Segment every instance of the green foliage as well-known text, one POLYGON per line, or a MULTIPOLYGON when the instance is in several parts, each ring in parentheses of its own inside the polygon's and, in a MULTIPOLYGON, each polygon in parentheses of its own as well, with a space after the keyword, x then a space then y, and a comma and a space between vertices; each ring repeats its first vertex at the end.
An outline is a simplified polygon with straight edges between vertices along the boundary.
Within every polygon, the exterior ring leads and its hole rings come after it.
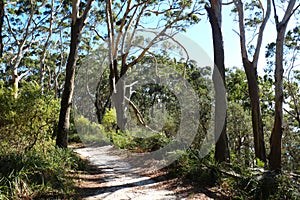
POLYGON ((298 199, 300 196, 298 184, 299 184, 295 179, 291 178, 291 176, 287 174, 275 174, 271 172, 267 172, 253 171, 249 173, 249 169, 248 171, 245 167, 241 172, 243 175, 243 177, 238 179, 230 179, 230 190, 234 195, 234 199, 264 199, 269 200, 278 199, 298 199))
POLYGON ((37 84, 28 82, 21 82, 18 98, 14 98, 11 88, 7 88, 0 84, 0 178, 0 199, 17 199, 46 198, 45 195, 52 195, 56 194, 63 197, 67 195, 75 193, 71 179, 67 177, 70 169, 78 169, 83 166, 79 158, 70 150, 54 148, 54 142, 52 138, 52 132, 57 122, 59 110, 59 100, 47 95, 41 95, 41 89, 37 84))
POLYGON ((104 118, 103 116, 102 124, 105 128, 106 131, 112 131, 114 127, 115 128, 117 123, 116 118, 116 110, 114 109, 108 109, 105 113, 104 118))
POLYGON ((266 171, 261 168, 250 168, 242 162, 234 162, 230 165, 221 165, 215 162, 213 152, 203 158, 198 157, 197 151, 190 149, 189 150, 173 152, 181 156, 169 167, 169 175, 175 177, 180 177, 195 185, 203 187, 209 187, 218 185, 219 190, 221 190, 223 194, 230 194, 230 198, 235 199, 265 199, 269 200, 278 199, 297 199, 300 197, 299 182, 299 175, 286 173, 276 174, 266 171))
POLYGON ((75 123, 77 130, 77 131, 82 142, 86 144, 108 144, 109 142, 108 136, 104 129, 103 125, 94 122, 90 122, 89 119, 86 118, 80 115, 81 116, 76 117, 75 119, 75 123))
POLYGON ((285 174, 281 174, 276 177, 275 176, 276 180, 277 186, 275 194, 272 194, 267 198, 271 200, 274 199, 288 199, 295 200, 300 198, 299 178, 298 176, 298 181, 293 175, 285 174))
POLYGON ((250 101, 248 91, 247 80, 245 72, 243 70, 236 68, 238 67, 232 67, 234 68, 227 69, 226 72, 226 82, 227 94, 227 98, 229 102, 234 102, 238 103, 243 106, 244 109, 250 109, 250 101))
POLYGON ((127 149, 134 152, 140 152, 138 153, 145 152, 155 151, 166 145, 170 140, 162 133, 152 133, 149 131, 142 129, 136 129, 135 131, 131 131, 126 133, 122 132, 116 132, 118 133, 112 132, 111 133, 110 132, 113 143, 118 147, 123 149, 127 149))
POLYGON ((41 92, 40 88, 37 84, 33 83, 22 82, 22 87, 19 92, 19 96, 16 100, 11 92, 11 89, 4 87, 0 88, 0 143, 3 149, 5 148, 17 151, 30 150, 35 144, 40 144, 46 141, 51 141, 52 131, 58 120, 59 106, 59 100, 47 95, 41 96, 41 92))
POLYGON ((256 158, 256 165, 261 168, 263 168, 265 165, 265 163, 258 158, 256 158))
POLYGON ((231 159, 232 163, 239 162, 249 166, 252 161, 254 157, 254 153, 252 148, 253 146, 253 138, 251 133, 252 129, 251 118, 249 110, 244 110, 243 106, 239 103, 228 101, 227 120, 227 129, 229 145, 231 154, 232 154, 231 159))
POLYGON ((45 148, 35 148, 27 152, 8 152, 1 148, 0 165, 0 195, 1 199, 29 199, 36 198, 34 199, 47 198, 48 195, 53 196, 59 196, 64 197, 75 194, 74 188, 72 180, 68 175, 71 169, 82 169, 86 165, 72 150, 49 147, 45 148))
POLYGON ((198 157, 198 151, 190 148, 191 149, 186 149, 188 150, 172 152, 180 156, 177 160, 168 167, 170 171, 169 170, 169 175, 182 178, 187 181, 201 187, 214 186, 220 183, 221 179, 220 173, 216 170, 221 166, 215 162, 214 156, 214 152, 210 152, 208 155, 203 158, 198 157))
POLYGON ((285 44, 287 47, 292 49, 293 48, 297 50, 300 50, 300 27, 299 25, 293 28, 293 29, 288 31, 286 35, 285 42, 285 44))

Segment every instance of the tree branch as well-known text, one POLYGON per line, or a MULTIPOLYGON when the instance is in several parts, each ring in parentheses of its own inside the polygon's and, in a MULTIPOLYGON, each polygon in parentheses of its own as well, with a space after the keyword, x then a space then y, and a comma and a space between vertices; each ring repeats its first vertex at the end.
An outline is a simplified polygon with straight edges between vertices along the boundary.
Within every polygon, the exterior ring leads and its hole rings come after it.
POLYGON ((277 16, 277 11, 275 1, 276 0, 272 0, 273 8, 274 12, 274 16, 276 27, 277 27, 279 23, 278 14, 277 16))
MULTIPOLYGON (((258 60, 261 48, 263 37, 263 35, 267 22, 269 19, 271 12, 271 1, 269 0, 267 0, 267 9, 261 25, 259 29, 257 41, 255 52, 253 58, 253 64, 256 68, 257 66, 258 60)), ((263 10, 264 12, 264 9, 263 10)))
POLYGON ((30 69, 20 75, 18 78, 20 79, 18 80, 22 80, 27 74, 28 76, 28 74, 31 70, 30 69))
POLYGON ((229 5, 234 3, 234 1, 230 1, 232 2, 227 2, 221 4, 223 5, 229 5))
POLYGON ((95 29, 93 29, 97 36, 99 37, 104 41, 106 41, 104 37, 100 35, 98 31, 95 29))
POLYGON ((297 0, 290 0, 284 16, 281 22, 281 24, 285 24, 288 23, 289 19, 290 21, 290 18, 293 14, 298 8, 300 5, 300 3, 294 10, 294 8, 296 1, 297 0))
MULTIPOLYGON (((127 5, 127 7, 125 11, 122 19, 121 20, 120 28, 119 29, 116 40, 114 48, 116 53, 117 51, 118 53, 119 46, 119 42, 123 34, 122 31, 123 33, 123 29, 125 26, 126 18, 127 18, 130 11, 130 8, 131 0, 128 0, 127 5)), ((125 36, 127 35, 123 36, 123 37, 127 37, 125 36)), ((133 16, 132 17, 133 19, 133 16)))
POLYGON ((137 118, 139 123, 144 126, 146 126, 146 124, 144 120, 142 115, 136 106, 129 98, 125 97, 126 100, 128 101, 130 106, 132 107, 137 118))
POLYGON ((88 0, 86 7, 82 15, 81 17, 80 15, 80 19, 82 19, 83 23, 84 23, 87 18, 88 14, 90 11, 92 7, 92 5, 94 1, 95 0, 88 0))
POLYGON ((13 37, 17 43, 18 46, 19 44, 19 42, 16 36, 16 35, 12 29, 10 22, 10 21, 7 15, 5 13, 5 17, 8 25, 9 30, 11 33, 13 37))
POLYGON ((239 32, 241 48, 242 58, 247 60, 249 61, 246 45, 245 27, 244 26, 244 13, 243 4, 241 0, 234 0, 235 5, 238 11, 239 22, 239 26, 240 32, 239 32))
POLYGON ((287 110, 288 109, 283 108, 284 111, 286 112, 292 117, 296 119, 298 118, 298 115, 296 115, 287 110))
POLYGON ((78 11, 80 2, 80 0, 73 0, 72 3, 72 12, 71 16, 72 20, 72 25, 75 25, 76 22, 79 17, 78 15, 78 11))
POLYGON ((180 17, 181 13, 182 15, 183 10, 183 8, 178 14, 176 18, 169 24, 160 32, 154 37, 147 46, 136 59, 127 65, 127 68, 129 68, 133 66, 137 63, 143 58, 145 54, 152 46, 161 35, 165 34, 165 33, 171 26, 183 18, 180 17))

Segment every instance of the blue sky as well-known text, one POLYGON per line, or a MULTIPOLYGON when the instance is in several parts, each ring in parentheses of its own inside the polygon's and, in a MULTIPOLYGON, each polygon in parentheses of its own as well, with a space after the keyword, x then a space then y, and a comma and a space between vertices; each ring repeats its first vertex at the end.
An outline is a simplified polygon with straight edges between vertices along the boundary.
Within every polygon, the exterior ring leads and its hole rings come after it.
MULTIPOLYGON (((234 30, 238 32, 238 24, 234 20, 235 15, 230 12, 232 5, 230 6, 223 6, 223 18, 222 27, 224 44, 225 52, 225 66, 228 67, 236 66, 242 68, 242 63, 240 49, 239 36, 234 30)), ((185 35, 190 38, 200 45, 213 60, 213 45, 211 33, 211 29, 208 18, 205 16, 203 16, 200 23, 188 29, 185 35)), ((266 67, 265 52, 266 48, 264 47, 271 42, 275 42, 276 38, 276 29, 274 23, 274 18, 272 13, 267 24, 264 35, 262 48, 261 49, 258 69, 259 73, 263 73, 263 68, 266 67)), ((292 27, 296 25, 295 20, 291 20, 289 24, 289 28, 287 30, 292 27)))

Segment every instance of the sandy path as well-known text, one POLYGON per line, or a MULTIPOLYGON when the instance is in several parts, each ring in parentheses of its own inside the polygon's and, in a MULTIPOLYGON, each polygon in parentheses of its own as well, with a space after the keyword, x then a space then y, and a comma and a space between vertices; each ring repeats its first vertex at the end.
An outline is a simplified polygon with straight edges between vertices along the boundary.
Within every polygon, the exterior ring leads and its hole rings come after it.
POLYGON ((101 173, 101 176, 98 177, 98 183, 92 187, 94 195, 88 195, 83 199, 92 200, 90 199, 117 200, 161 200, 184 199, 175 195, 173 191, 162 190, 155 187, 158 183, 150 177, 140 175, 139 170, 130 166, 125 160, 123 156, 117 154, 113 147, 108 145, 109 146, 97 147, 86 147, 82 148, 74 149, 76 152, 89 159, 91 163, 97 167, 101 173))

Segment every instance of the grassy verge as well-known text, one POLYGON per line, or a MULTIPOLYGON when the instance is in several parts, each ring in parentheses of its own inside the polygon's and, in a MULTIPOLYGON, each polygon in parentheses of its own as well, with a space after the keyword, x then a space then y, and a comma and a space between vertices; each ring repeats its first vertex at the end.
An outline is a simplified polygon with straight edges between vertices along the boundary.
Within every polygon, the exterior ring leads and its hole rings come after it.
POLYGON ((293 199, 300 199, 300 178, 299 174, 289 172, 275 173, 266 170, 262 168, 249 168, 239 163, 233 164, 219 164, 214 161, 213 156, 213 152, 204 158, 200 159, 193 153, 189 150, 183 152, 179 159, 166 169, 170 178, 179 177, 186 183, 195 187, 205 188, 213 192, 217 192, 221 195, 220 199, 262 199, 266 200, 293 199))
POLYGON ((54 147, 50 147, 42 150, 35 148, 27 152, 1 152, 0 161, 0 199, 41 199, 56 198, 63 199, 65 198, 70 199, 72 198, 77 199, 78 194, 76 193, 74 185, 74 177, 69 174, 75 170, 84 170, 86 166, 86 161, 81 160, 71 149, 61 149, 54 147))

